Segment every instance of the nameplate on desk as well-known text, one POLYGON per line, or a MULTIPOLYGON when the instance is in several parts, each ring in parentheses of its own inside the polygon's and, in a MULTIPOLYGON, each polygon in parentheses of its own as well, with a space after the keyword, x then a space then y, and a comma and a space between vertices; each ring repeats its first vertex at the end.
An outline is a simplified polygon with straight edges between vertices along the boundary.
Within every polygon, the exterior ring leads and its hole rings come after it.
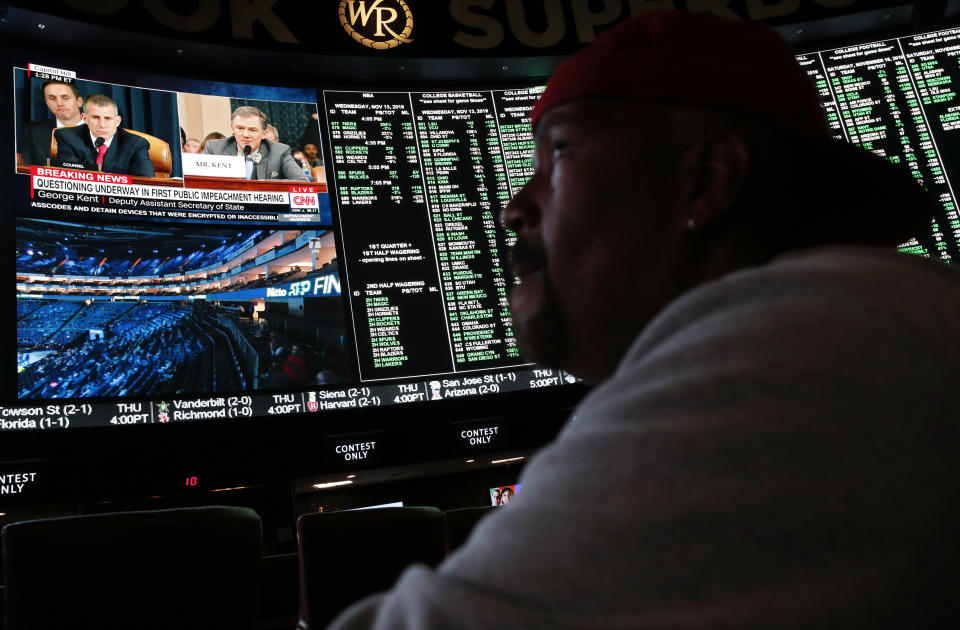
POLYGON ((222 156, 202 154, 182 153, 182 166, 184 174, 188 176, 208 176, 238 178, 242 179, 246 178, 245 159, 240 156, 222 156))

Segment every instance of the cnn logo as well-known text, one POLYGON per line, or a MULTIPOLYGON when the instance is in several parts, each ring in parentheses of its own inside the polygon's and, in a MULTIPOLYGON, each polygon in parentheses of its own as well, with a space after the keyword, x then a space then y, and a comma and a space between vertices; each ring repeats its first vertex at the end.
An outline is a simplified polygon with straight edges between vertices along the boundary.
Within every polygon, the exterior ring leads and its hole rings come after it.
POLYGON ((296 206, 315 206, 317 203, 317 199, 315 195, 295 195, 293 198, 293 204, 296 206))
POLYGON ((318 194, 314 192, 310 192, 292 191, 290 195, 290 203, 291 209, 302 210, 306 209, 313 210, 319 210, 319 205, 318 194))

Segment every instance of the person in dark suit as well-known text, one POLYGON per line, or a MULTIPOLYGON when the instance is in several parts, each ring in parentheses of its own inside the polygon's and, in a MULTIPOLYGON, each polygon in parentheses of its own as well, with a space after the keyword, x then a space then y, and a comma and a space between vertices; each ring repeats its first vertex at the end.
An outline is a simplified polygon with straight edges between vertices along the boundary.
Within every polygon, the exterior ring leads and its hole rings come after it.
POLYGON ((149 142, 145 139, 120 128, 121 119, 115 102, 104 94, 94 94, 87 97, 84 109, 87 124, 83 126, 62 128, 53 132, 58 146, 58 161, 65 163, 97 164, 103 172, 152 177, 156 174, 149 156, 149 142))
POLYGON ((25 165, 45 165, 50 157, 51 135, 54 129, 65 126, 74 126, 84 124, 82 109, 83 101, 76 84, 53 80, 47 80, 41 85, 44 101, 55 118, 25 123, 24 128, 24 136, 18 144, 25 165))
POLYGON ((315 105, 305 104, 305 109, 308 116, 308 119, 298 145, 303 149, 308 144, 313 144, 318 147, 321 146, 320 134, 318 121, 319 116, 315 105))
POLYGON ((234 137, 208 141, 203 150, 203 154, 241 156, 245 157, 247 178, 260 180, 273 179, 284 179, 300 181, 310 181, 293 158, 289 146, 279 142, 272 142, 265 138, 268 122, 266 114, 257 108, 249 106, 242 106, 235 109, 231 117, 231 129, 234 137), (245 153, 247 146, 249 150, 245 153))

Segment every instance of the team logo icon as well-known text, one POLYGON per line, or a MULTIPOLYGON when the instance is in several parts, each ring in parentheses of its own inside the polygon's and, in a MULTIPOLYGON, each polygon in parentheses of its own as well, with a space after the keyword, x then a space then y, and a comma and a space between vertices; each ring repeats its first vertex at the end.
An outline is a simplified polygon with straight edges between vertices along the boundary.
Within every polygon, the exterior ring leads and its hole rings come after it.
POLYGON ((338 11, 341 25, 350 37, 362 45, 379 50, 385 50, 414 41, 411 37, 414 22, 412 12, 404 0, 341 0, 338 11))
POLYGON ((308 393, 308 398, 307 407, 310 412, 315 412, 318 410, 317 393, 312 391, 308 393))
POLYGON ((161 423, 165 423, 169 421, 168 408, 169 410, 169 404, 164 401, 156 404, 158 415, 158 421, 161 423))

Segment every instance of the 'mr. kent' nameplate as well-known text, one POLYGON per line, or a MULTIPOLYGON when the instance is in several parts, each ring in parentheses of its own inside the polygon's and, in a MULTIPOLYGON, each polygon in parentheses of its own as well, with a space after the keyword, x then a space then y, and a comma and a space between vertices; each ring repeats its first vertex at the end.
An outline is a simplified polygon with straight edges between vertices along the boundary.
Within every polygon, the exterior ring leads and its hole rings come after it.
POLYGON ((208 176, 242 178, 246 178, 246 171, 243 156, 222 156, 202 154, 182 153, 182 166, 184 175, 191 176, 208 176))

